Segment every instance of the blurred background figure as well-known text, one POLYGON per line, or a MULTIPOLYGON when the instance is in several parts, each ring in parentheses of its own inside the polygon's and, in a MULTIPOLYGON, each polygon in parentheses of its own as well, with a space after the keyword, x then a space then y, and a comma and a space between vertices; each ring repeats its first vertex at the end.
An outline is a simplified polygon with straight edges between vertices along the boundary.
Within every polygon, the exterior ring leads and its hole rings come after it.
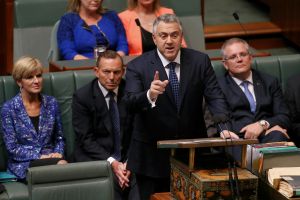
MULTIPOLYGON (((156 18, 157 17, 164 14, 173 14, 174 12, 172 9, 161 6, 159 0, 128 0, 128 9, 118 14, 124 26, 126 33, 129 49, 129 55, 140 55, 145 52, 152 50, 156 48, 152 38, 152 33, 153 23, 156 18)), ((183 39, 182 46, 187 47, 183 39)))
POLYGON ((26 171, 28 167, 55 164, 64 164, 67 162, 63 158, 64 148, 64 144, 62 126, 60 113, 57 101, 54 97, 48 96, 41 94, 43 79, 42 75, 43 69, 39 59, 28 57, 21 57, 15 64, 12 74, 14 79, 20 88, 20 92, 15 97, 4 103, 3 107, 1 111, 1 116, 4 141, 8 152, 8 171, 12 173, 21 180, 24 180, 26 176, 26 171))
POLYGON ((109 49, 117 51, 118 54, 122 56, 128 54, 128 48, 125 31, 122 23, 116 13, 113 11, 103 9, 102 4, 103 0, 68 0, 68 12, 61 17, 57 35, 60 52, 63 60, 76 60, 94 58, 94 51, 98 49, 109 49))

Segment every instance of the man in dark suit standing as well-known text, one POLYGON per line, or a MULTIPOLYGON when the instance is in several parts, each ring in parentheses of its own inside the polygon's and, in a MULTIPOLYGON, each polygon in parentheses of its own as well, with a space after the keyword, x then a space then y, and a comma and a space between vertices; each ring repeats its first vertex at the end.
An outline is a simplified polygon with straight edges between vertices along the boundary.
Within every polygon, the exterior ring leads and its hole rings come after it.
MULTIPOLYGON (((180 45, 183 37, 182 28, 179 20, 175 15, 168 14, 160 16, 156 19, 153 25, 153 39, 158 49, 146 53, 132 61, 127 65, 126 78, 126 92, 125 99, 131 109, 135 110, 136 114, 133 133, 128 160, 128 168, 136 173, 138 187, 140 191, 141 199, 145 200, 149 198, 152 193, 157 192, 169 191, 170 187, 169 177, 170 173, 169 150, 157 149, 157 141, 162 140, 190 138, 200 138, 207 137, 205 123, 203 118, 202 101, 204 96, 210 111, 214 114, 226 114, 228 113, 225 99, 217 83, 216 77, 209 58, 206 54, 189 49, 181 48, 180 45)), ((176 155, 180 152, 176 151, 176 155)))
POLYGON ((282 91, 279 83, 276 78, 253 69, 251 69, 251 65, 252 57, 249 51, 249 46, 246 41, 238 38, 233 38, 226 41, 222 46, 223 64, 227 72, 224 77, 220 77, 219 84, 225 96, 231 111, 232 130, 236 133, 230 136, 236 138, 241 137, 245 138, 258 139, 263 143, 269 142, 284 141, 288 140, 287 130, 290 124, 289 117, 289 112, 283 97, 282 91))
MULTIPOLYGON (((126 167, 127 152, 130 141, 130 136, 132 129, 132 117, 129 113, 124 103, 121 99, 124 93, 124 81, 122 78, 124 71, 122 59, 116 52, 108 50, 100 54, 97 60, 97 67, 94 68, 96 78, 86 85, 74 93, 72 105, 73 118, 73 125, 76 136, 76 147, 74 153, 74 158, 75 162, 99 160, 106 160, 110 163, 114 173, 115 183, 115 200, 127 199, 130 183, 132 187, 133 183, 129 181, 131 172, 126 167)), ((136 199, 134 192, 129 194, 131 199, 136 199)))

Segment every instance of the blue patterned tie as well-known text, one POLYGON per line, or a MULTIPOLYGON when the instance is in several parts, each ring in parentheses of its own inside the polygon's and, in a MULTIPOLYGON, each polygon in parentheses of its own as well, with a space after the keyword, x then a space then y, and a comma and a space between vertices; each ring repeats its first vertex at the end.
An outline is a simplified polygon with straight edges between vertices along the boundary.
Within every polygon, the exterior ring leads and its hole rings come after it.
POLYGON ((109 101, 109 111, 112 123, 114 136, 114 152, 112 156, 114 158, 119 161, 120 161, 121 157, 120 144, 120 121, 118 107, 116 102, 114 98, 115 97, 115 93, 111 91, 109 91, 108 96, 110 98, 109 101))
POLYGON ((178 78, 175 72, 175 68, 177 64, 175 62, 171 62, 168 64, 169 72, 169 80, 172 90, 174 98, 177 108, 178 111, 179 109, 179 83, 178 78))
POLYGON ((243 86, 244 90, 244 92, 250 104, 251 112, 254 113, 255 113, 256 107, 256 106, 253 95, 251 93, 248 88, 249 81, 248 83, 248 81, 244 81, 240 84, 243 86))

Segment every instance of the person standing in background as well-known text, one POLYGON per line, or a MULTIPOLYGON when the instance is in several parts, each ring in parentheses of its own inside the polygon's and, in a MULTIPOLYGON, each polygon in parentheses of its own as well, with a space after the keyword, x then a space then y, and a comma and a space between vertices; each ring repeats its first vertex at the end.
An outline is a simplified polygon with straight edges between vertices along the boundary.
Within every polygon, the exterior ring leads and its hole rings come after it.
MULTIPOLYGON (((153 23, 156 18, 157 17, 163 14, 174 14, 174 11, 172 9, 161 6, 159 0, 128 0, 128 9, 118 14, 124 26, 128 43, 129 49, 129 55, 140 55, 145 52, 156 49, 156 46, 152 38, 152 33, 153 23)), ((182 43, 182 47, 187 47, 185 42, 183 39, 182 43)))
POLYGON ((94 52, 95 48, 102 46, 106 49, 117 51, 119 55, 123 56, 128 54, 128 45, 124 28, 116 12, 103 9, 102 4, 103 0, 68 0, 68 13, 61 17, 57 34, 58 46, 63 60, 72 60, 89 59, 94 58, 94 52))

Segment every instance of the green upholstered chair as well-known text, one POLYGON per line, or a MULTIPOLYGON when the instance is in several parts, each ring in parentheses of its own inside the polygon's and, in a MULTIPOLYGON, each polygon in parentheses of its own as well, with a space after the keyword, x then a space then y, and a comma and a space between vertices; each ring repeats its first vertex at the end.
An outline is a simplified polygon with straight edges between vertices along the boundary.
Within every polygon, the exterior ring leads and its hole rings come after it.
POLYGON ((184 37, 186 41, 188 48, 191 48, 200 51, 205 51, 205 41, 203 27, 202 20, 200 15, 195 15, 193 16, 180 16, 180 20, 182 24, 183 29, 184 37))
POLYGON ((122 11, 127 9, 127 0, 107 0, 103 1, 103 7, 109 9, 109 10, 113 10, 117 12, 117 13, 122 12, 122 11))
POLYGON ((50 34, 54 23, 65 13, 67 4, 67 0, 15 0, 14 3, 14 60, 16 60, 20 57, 24 55, 31 55, 36 57, 40 59, 44 66, 48 66, 47 56, 48 54, 50 39, 50 34))
POLYGON ((50 47, 48 55, 48 61, 56 61, 60 60, 60 52, 58 47, 57 36, 57 32, 59 25, 60 21, 57 21, 54 25, 51 31, 50 40, 50 47))
POLYGON ((113 177, 110 164, 106 161, 93 161, 89 162, 73 163, 63 165, 54 165, 35 167, 29 168, 27 175, 28 188, 30 200, 93 200, 97 199, 102 200, 113 200, 114 195, 113 188, 113 177))
POLYGON ((161 0, 161 5, 167 7, 171 8, 175 11, 176 15, 180 17, 185 16, 197 16, 195 15, 201 16, 201 1, 197 0, 161 0))

